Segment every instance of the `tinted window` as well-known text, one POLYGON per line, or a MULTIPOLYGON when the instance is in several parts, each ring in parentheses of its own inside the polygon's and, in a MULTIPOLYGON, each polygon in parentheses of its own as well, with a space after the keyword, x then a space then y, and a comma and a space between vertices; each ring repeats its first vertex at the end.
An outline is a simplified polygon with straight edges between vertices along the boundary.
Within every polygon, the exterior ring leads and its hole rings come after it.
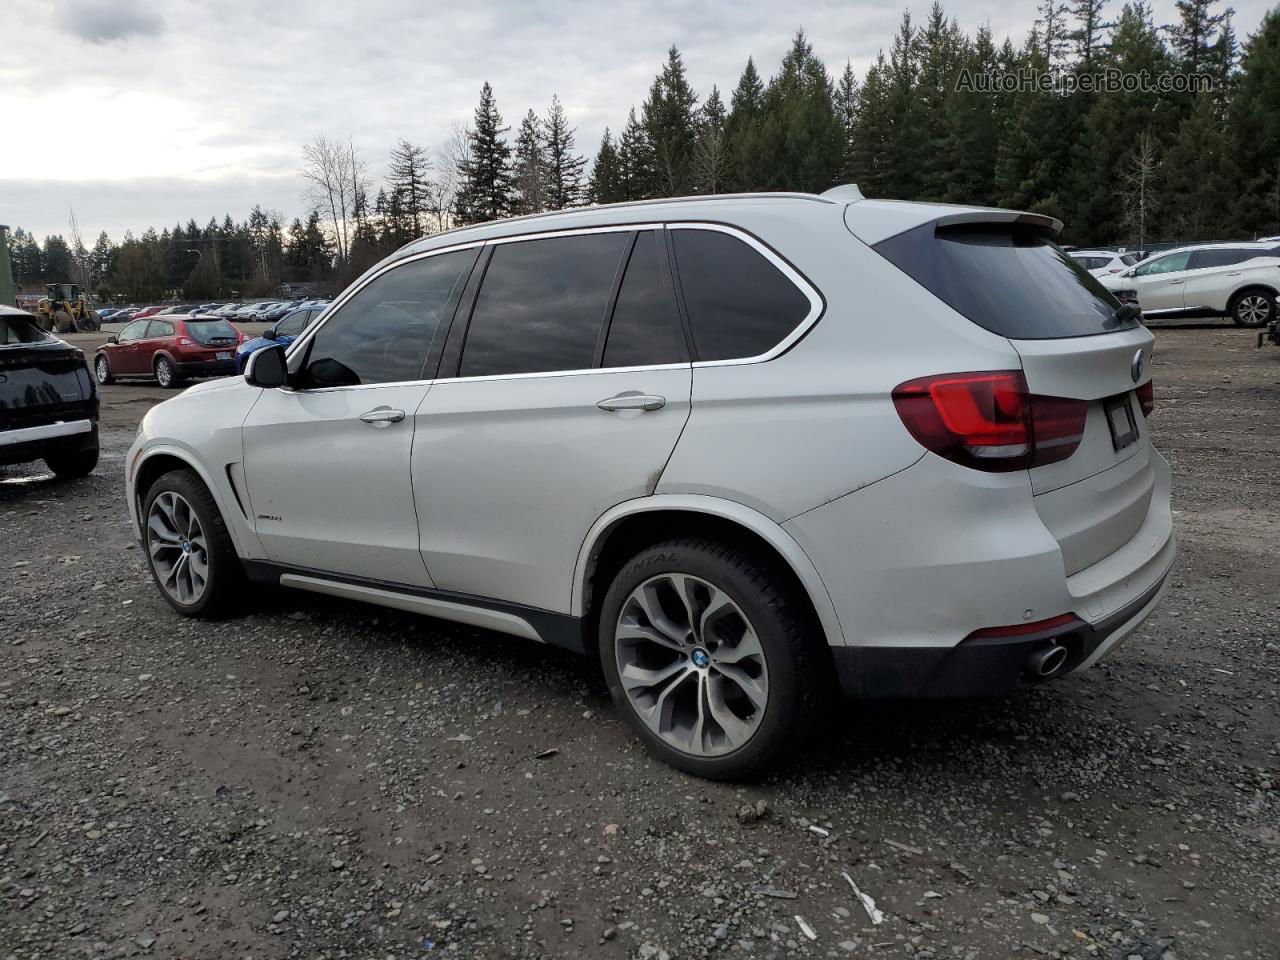
POLYGON ((143 336, 149 321, 145 320, 146 319, 132 322, 125 326, 120 332, 117 337, 117 341, 121 343, 139 339, 143 336))
POLYGON ((370 282, 345 303, 316 334, 308 349, 306 376, 309 386, 339 386, 421 380, 425 361, 456 285, 462 282, 477 253, 473 250, 464 250, 404 263, 370 282))
POLYGON ((1158 257, 1147 261, 1137 268, 1136 275, 1143 276, 1186 270, 1191 256, 1190 252, 1181 252, 1158 257))
POLYGON ((1196 251, 1191 256, 1189 268, 1194 269, 1233 265, 1256 256, 1257 251, 1234 248, 1221 248, 1196 251))
POLYGON ((480 376, 585 369, 593 366, 595 348, 621 258, 630 236, 623 231, 523 241, 496 245, 475 304, 462 355, 460 376, 480 376))
POLYGON ((205 320, 187 320, 186 329, 193 339, 200 343, 207 344, 230 339, 238 339, 237 330, 228 321, 217 319, 209 319, 205 320))
POLYGON ((0 345, 22 344, 43 342, 52 339, 33 323, 21 317, 9 316, 0 316, 0 345))
POLYGON ((639 366, 683 362, 688 359, 683 329, 673 303, 669 286, 661 267, 660 257, 665 255, 654 232, 644 232, 638 236, 630 257, 609 327, 602 365, 606 367, 639 366))
POLYGON ((995 333, 1015 339, 1049 339, 1101 334, 1138 323, 1135 317, 1117 318, 1118 302, 1099 282, 1033 225, 1007 224, 967 224, 955 227, 926 224, 875 244, 876 250, 944 302, 971 321, 995 333))
POLYGON ((172 336, 174 332, 174 327, 171 322, 163 321, 152 321, 147 332, 147 338, 158 338, 172 336))
POLYGON ((281 320, 275 329, 278 336, 298 336, 306 327, 311 314, 306 310, 298 310, 291 313, 281 320))
POLYGON ((699 361, 755 357, 772 349, 796 328, 810 312, 809 299, 763 255, 738 238, 715 230, 677 229, 671 232, 682 289, 699 361))

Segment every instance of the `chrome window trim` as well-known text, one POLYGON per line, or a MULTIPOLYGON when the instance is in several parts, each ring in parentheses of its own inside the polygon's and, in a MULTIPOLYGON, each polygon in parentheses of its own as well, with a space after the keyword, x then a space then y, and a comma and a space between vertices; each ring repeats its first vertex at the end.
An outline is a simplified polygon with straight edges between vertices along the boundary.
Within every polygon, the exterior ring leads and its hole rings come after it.
POLYGON ((494 246, 539 239, 550 239, 590 234, 668 229, 690 229, 709 230, 730 235, 747 244, 780 271, 809 301, 810 309, 805 318, 782 340, 767 352, 750 357, 625 367, 602 367, 463 377, 452 377, 308 389, 304 391, 280 388, 286 392, 311 394, 420 384, 425 385, 464 382, 485 382, 524 379, 721 367, 766 362, 784 353, 808 333, 825 311, 825 303, 820 294, 807 279, 768 246, 745 230, 724 224, 705 221, 647 222, 574 228, 551 231, 536 231, 457 244, 415 254, 393 261, 346 290, 322 312, 301 335, 286 348, 286 359, 318 333, 344 306, 354 295, 379 278, 402 265, 446 253, 479 247, 494 246))

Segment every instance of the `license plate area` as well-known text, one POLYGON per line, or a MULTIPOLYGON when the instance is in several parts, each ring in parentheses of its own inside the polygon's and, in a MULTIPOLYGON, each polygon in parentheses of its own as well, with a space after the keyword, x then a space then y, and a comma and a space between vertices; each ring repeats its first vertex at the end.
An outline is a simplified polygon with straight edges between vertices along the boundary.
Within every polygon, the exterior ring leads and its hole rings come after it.
POLYGON ((216 353, 216 359, 221 360, 228 360, 232 358, 230 352, 224 351, 220 351, 216 353))
POLYGON ((1110 432, 1114 450, 1119 452, 1137 441, 1139 434, 1130 394, 1126 393, 1103 400, 1103 407, 1110 432))

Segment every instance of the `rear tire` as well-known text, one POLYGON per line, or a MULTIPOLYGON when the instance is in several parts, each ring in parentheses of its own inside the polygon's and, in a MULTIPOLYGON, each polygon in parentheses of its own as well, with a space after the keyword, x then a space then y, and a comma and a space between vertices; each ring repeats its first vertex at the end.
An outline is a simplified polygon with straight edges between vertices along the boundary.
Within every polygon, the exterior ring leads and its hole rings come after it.
POLYGON ((167 357, 161 356, 156 359, 154 369, 156 380, 162 388, 171 389, 179 386, 182 379, 172 362, 167 357))
POLYGON ((1272 291, 1262 288, 1251 288, 1239 292, 1233 298, 1229 308, 1229 314, 1237 326, 1248 328, 1259 328, 1264 327, 1277 316, 1277 296, 1272 291))
POLYGON ((70 313, 64 310, 58 310, 53 313, 51 319, 51 325, 55 333, 68 333, 75 332, 76 328, 76 324, 74 319, 70 313))
POLYGON ((65 453, 53 454, 45 458, 46 465, 59 479, 66 480, 83 478, 93 472, 99 460, 99 446, 95 436, 92 447, 65 453))
POLYGON ((94 371, 97 382, 101 385, 109 385, 114 382, 114 378, 110 370, 109 360, 105 354, 99 354, 95 359, 94 371))
POLYGON ((599 652, 604 675, 615 704, 649 749, 668 764, 697 776, 718 780, 745 779, 762 773, 804 740, 825 687, 818 673, 817 640, 803 598, 785 575, 754 554, 707 539, 670 540, 641 551, 618 572, 604 597, 599 624, 599 652))
POLYGON ((221 514, 207 487, 193 471, 184 469, 165 473, 153 483, 145 496, 141 512, 144 548, 151 573, 165 600, 183 616, 213 618, 236 612, 243 605, 246 583, 242 567, 221 514))

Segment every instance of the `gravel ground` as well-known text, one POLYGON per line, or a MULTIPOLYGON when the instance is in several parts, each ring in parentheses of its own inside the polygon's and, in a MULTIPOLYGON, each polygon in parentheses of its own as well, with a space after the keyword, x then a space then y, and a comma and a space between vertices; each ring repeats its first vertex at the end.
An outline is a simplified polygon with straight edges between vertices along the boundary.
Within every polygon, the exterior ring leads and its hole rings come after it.
POLYGON ((1156 437, 1173 466, 1181 556, 1165 604, 1116 655, 1093 671, 998 701, 843 705, 804 759, 768 781, 742 788, 689 779, 646 756, 615 713, 593 664, 555 650, 422 618, 285 591, 261 595, 247 617, 216 624, 180 620, 161 600, 131 539, 121 495, 123 456, 140 413, 165 394, 149 384, 106 388, 102 464, 88 480, 60 485, 34 467, 0 469, 0 957, 367 958, 585 956, 660 958, 720 956, 980 958, 1001 957, 1275 958, 1280 955, 1280 644, 1277 631, 1280 349, 1253 350, 1251 333, 1216 327, 1158 331, 1156 437), (846 875, 885 913, 875 926, 846 875))

